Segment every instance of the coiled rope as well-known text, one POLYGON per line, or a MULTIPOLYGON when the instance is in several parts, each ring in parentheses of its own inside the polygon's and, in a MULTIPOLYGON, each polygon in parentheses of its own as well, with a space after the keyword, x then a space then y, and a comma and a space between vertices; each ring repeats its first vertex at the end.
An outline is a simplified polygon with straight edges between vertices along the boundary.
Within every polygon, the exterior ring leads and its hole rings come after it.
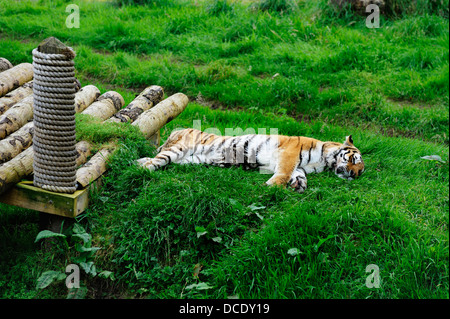
POLYGON ((34 112, 33 122, 35 127, 33 139, 34 159, 33 167, 34 171, 34 185, 50 191, 64 193, 72 193, 76 191, 76 163, 77 153, 75 147, 76 141, 75 132, 75 108, 74 101, 76 89, 75 82, 73 56, 62 54, 51 54, 39 52, 37 48, 32 51, 33 57, 34 85, 33 84, 34 112))

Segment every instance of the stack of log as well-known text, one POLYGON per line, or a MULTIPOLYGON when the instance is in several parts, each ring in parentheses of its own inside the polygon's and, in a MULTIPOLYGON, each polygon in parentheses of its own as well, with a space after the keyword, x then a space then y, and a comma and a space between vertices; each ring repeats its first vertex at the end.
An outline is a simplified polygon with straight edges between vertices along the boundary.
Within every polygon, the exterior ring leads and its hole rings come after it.
MULTIPOLYGON (((33 78, 33 69, 31 64, 25 63, 14 66, 6 59, 0 57, 0 194, 33 173, 33 148, 31 147, 34 128, 33 121, 33 96, 32 92, 33 78)), ((127 107, 123 108, 125 103, 123 98, 119 93, 112 91, 101 94, 99 89, 92 85, 86 85, 78 90, 75 96, 75 108, 77 113, 86 114, 101 119, 105 123, 113 122, 120 123, 131 123, 139 128, 146 138, 152 139, 164 125, 177 116, 185 109, 188 103, 188 97, 180 92, 163 100, 164 93, 162 87, 154 85, 148 87, 139 94, 127 107)), ((85 187, 100 176, 106 171, 108 158, 114 152, 114 147, 105 148, 101 149, 88 160, 91 154, 91 145, 85 141, 79 141, 75 147, 78 153, 77 166, 83 165, 77 170, 77 183, 79 188, 85 187)))

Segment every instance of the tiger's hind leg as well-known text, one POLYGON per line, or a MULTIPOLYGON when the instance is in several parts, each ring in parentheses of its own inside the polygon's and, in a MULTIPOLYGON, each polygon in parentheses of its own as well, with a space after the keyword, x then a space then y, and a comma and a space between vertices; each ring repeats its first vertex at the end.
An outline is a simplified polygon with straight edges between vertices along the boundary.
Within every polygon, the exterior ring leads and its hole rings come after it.
POLYGON ((291 177, 289 182, 290 186, 294 188, 294 190, 298 192, 298 193, 302 193, 306 190, 307 186, 307 181, 306 174, 303 168, 296 168, 293 173, 291 177))
POLYGON ((276 173, 265 183, 268 185, 277 185, 286 186, 288 183, 296 191, 299 193, 303 193, 307 187, 307 180, 305 172, 302 168, 298 168, 293 171, 291 175, 285 174, 276 173))
POLYGON ((296 180, 298 176, 305 177, 304 171, 299 171, 297 168, 299 160, 298 153, 296 149, 284 149, 278 153, 273 151, 271 163, 274 163, 273 168, 274 174, 265 184, 272 185, 279 185, 285 187, 288 183, 292 184, 294 180, 296 180))

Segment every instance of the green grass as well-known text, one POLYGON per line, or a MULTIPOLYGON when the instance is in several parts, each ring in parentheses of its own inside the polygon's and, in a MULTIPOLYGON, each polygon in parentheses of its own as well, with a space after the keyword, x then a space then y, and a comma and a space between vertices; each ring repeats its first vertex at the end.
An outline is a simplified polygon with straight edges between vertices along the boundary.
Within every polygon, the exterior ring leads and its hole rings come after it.
MULTIPOLYGON (((309 176, 307 191, 300 195, 291 190, 263 185, 270 176, 238 168, 224 169, 213 167, 172 165, 163 170, 150 173, 134 166, 134 160, 156 152, 132 127, 100 126, 87 117, 77 116, 77 138, 91 140, 99 145, 114 138, 121 146, 110 164, 110 169, 88 210, 78 219, 93 236, 94 245, 104 248, 97 253, 96 265, 115 272, 116 282, 83 277, 90 298, 226 298, 232 296, 243 298, 448 298, 449 225, 448 80, 448 20, 430 11, 419 15, 405 15, 396 19, 383 17, 381 29, 366 29, 363 18, 351 15, 335 16, 325 10, 324 3, 297 1, 294 11, 261 6, 290 3, 286 1, 266 1, 245 4, 229 1, 200 1, 198 5, 182 1, 153 1, 147 6, 119 6, 106 3, 75 1, 81 9, 80 29, 68 29, 64 27, 66 1, 13 2, 0 0, 0 55, 14 63, 31 62, 31 51, 43 38, 53 35, 75 48, 77 75, 83 85, 94 84, 102 91, 115 90, 122 94, 127 104, 145 87, 154 84, 163 85, 167 96, 178 91, 187 94, 192 101, 184 112, 161 131, 163 140, 176 128, 193 126, 194 120, 201 120, 202 129, 217 128, 224 134, 225 128, 277 128, 280 134, 308 136, 341 142, 351 133, 366 162, 366 171, 360 179, 350 182, 338 179, 331 171, 309 176), (366 288, 366 267, 374 263, 380 268, 381 288, 366 288), (421 159, 427 155, 439 155, 446 163, 421 159), (211 287, 202 291, 191 284, 206 283, 211 287), (288 254, 295 247, 299 254, 288 254)), ((35 289, 36 280, 43 271, 64 268, 68 260, 67 253, 42 250, 33 242, 38 230, 38 213, 0 205, 0 295, 4 298, 45 298, 66 297, 67 291, 62 284, 41 292, 35 289)))
POLYGON ((151 83, 159 83, 170 93, 182 91, 194 99, 199 95, 230 108, 258 108, 264 110, 278 110, 296 116, 304 116, 344 125, 367 126, 397 136, 416 136, 432 141, 448 143, 447 115, 448 111, 448 20, 436 15, 407 16, 400 20, 385 20, 380 29, 367 29, 361 17, 353 17, 351 26, 325 22, 317 10, 317 5, 302 3, 295 13, 275 14, 271 11, 256 11, 238 3, 208 2, 195 6, 185 2, 170 2, 174 5, 129 6, 117 7, 107 3, 78 2, 81 12, 81 25, 79 29, 67 29, 64 25, 67 14, 61 1, 12 3, 3 1, 1 8, 0 31, 2 35, 1 55, 11 57, 12 62, 32 61, 29 52, 44 38, 53 35, 74 47, 77 52, 77 70, 87 78, 127 88, 140 89, 151 83), (420 106, 431 104, 435 113, 431 123, 420 106), (412 102, 404 111, 398 112, 398 101, 412 102))
MULTIPOLYGON (((203 264, 200 280, 215 286, 205 297, 222 298, 237 294, 242 298, 445 298, 448 273, 448 189, 443 187, 448 181, 448 164, 424 161, 420 157, 431 153, 447 156, 447 148, 401 138, 393 139, 354 129, 354 140, 365 155, 367 173, 360 180, 350 183, 338 179, 331 173, 309 176, 309 190, 301 196, 289 190, 267 187, 263 185, 269 176, 243 170, 239 168, 226 170, 209 167, 170 166, 166 170, 143 174, 131 162, 141 156, 139 146, 128 142, 113 167, 111 181, 102 192, 103 199, 99 207, 92 208, 88 218, 95 225, 108 214, 112 224, 102 226, 107 234, 115 236, 117 265, 128 270, 124 275, 136 291, 144 291, 152 297, 196 297, 187 292, 183 295, 183 287, 193 283, 192 273, 195 263, 203 264), (383 285, 379 291, 365 288, 365 266, 376 263, 381 269, 383 285), (298 248, 302 253, 294 258, 286 253, 291 248, 298 248), (196 227, 203 227, 209 233, 197 239, 196 227), (327 236, 333 237, 316 250, 314 245, 327 236), (222 238, 220 243, 213 241, 218 237, 222 238)), ((176 122, 168 126, 165 135, 176 126, 192 126, 191 120, 201 119, 205 127, 216 127, 222 130, 232 124, 243 129, 277 127, 282 134, 305 134, 325 139, 329 136, 345 136, 347 130, 319 123, 301 124, 286 117, 271 117, 254 114, 210 110, 192 104, 176 122)))

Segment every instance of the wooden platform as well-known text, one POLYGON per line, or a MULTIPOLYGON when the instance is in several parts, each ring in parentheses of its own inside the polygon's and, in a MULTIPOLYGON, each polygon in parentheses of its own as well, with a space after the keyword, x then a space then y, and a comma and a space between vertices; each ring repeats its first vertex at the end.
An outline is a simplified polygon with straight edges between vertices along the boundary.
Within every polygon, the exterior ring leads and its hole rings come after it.
POLYGON ((17 184, 10 190, 0 195, 0 202, 7 204, 50 214, 73 218, 85 211, 88 207, 90 191, 100 187, 101 183, 101 177, 83 189, 79 190, 72 194, 54 193, 56 192, 47 191, 34 186, 32 181, 23 181, 17 184))

